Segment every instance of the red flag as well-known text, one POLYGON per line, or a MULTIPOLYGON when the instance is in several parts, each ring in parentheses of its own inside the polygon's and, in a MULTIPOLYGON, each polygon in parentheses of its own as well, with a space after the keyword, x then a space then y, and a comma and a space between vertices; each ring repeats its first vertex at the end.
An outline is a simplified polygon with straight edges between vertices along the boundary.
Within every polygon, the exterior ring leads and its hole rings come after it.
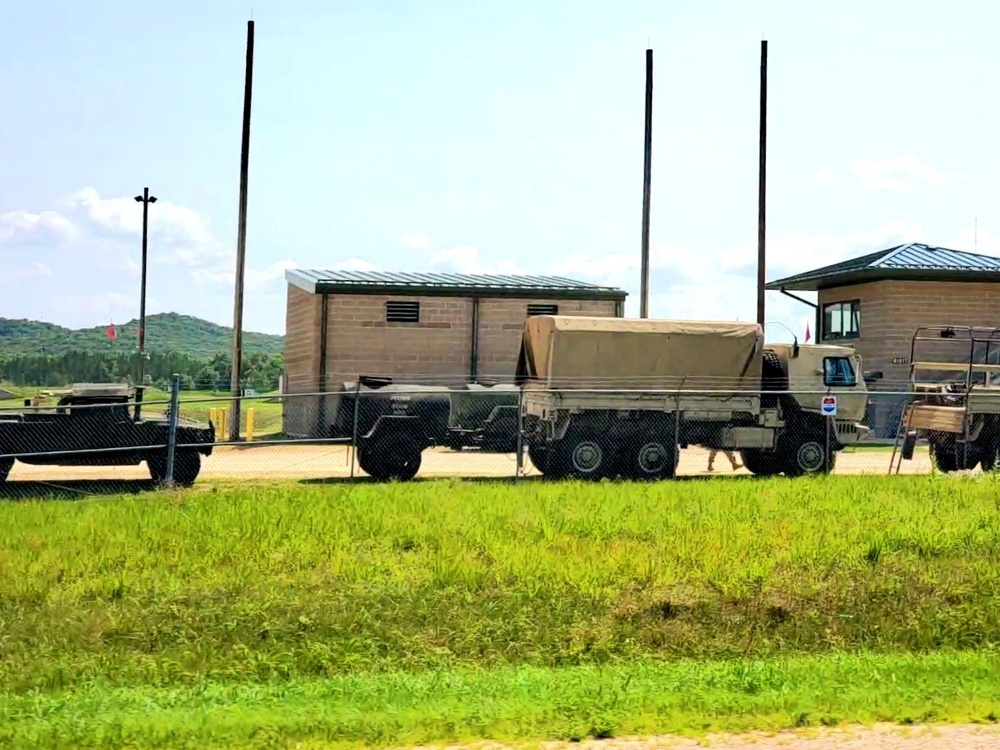
POLYGON ((113 322, 108 325, 107 331, 107 335, 109 339, 113 341, 117 339, 117 332, 113 322))
POLYGON ((811 337, 810 327, 807 321, 805 336, 805 342, 808 343, 811 337))

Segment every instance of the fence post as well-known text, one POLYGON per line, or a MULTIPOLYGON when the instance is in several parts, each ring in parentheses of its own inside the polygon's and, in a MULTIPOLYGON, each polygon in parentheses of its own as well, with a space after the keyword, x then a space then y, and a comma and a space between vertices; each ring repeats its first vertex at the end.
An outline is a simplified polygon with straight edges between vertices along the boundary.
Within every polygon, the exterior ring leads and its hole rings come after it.
POLYGON ((180 379, 179 374, 174 374, 171 386, 171 393, 168 434, 167 447, 167 457, 165 483, 168 487, 173 487, 173 481, 176 446, 176 434, 179 412, 179 401, 180 379))
POLYGON ((350 477, 354 479, 354 473, 357 445, 359 415, 360 389, 361 384, 360 375, 356 384, 353 414, 353 419, 351 445, 350 477))
POLYGON ((516 446, 516 454, 515 481, 519 478, 523 470, 523 453, 524 449, 523 436, 524 429, 523 416, 523 388, 519 388, 518 395, 517 429, 516 446))
POLYGON ((825 441, 825 451, 824 455, 825 469, 826 474, 830 472, 830 443, 831 435, 832 417, 828 414, 826 418, 825 441))
MULTIPOLYGON (((680 443, 679 439, 680 433, 680 417, 681 413, 680 392, 678 391, 675 397, 674 433, 674 444, 673 449, 676 453, 677 463, 677 468, 679 468, 680 452, 680 443)), ((676 476, 676 468, 674 473, 676 476)))

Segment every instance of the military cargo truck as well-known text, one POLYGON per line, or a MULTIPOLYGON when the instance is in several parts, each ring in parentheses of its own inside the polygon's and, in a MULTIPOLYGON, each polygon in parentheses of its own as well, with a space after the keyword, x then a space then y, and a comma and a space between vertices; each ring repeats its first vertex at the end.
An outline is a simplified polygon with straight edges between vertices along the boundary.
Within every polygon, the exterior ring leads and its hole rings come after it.
POLYGON ((522 387, 522 416, 528 453, 533 465, 548 477, 657 479, 675 475, 680 449, 691 445, 740 451, 745 466, 754 474, 797 476, 831 471, 838 451, 866 436, 868 429, 861 425, 868 399, 859 356, 851 347, 824 345, 764 345, 763 331, 756 323, 656 320, 554 315, 529 317, 525 322, 515 381, 522 387), (836 415, 829 419, 822 411, 824 396, 836 396, 836 415))

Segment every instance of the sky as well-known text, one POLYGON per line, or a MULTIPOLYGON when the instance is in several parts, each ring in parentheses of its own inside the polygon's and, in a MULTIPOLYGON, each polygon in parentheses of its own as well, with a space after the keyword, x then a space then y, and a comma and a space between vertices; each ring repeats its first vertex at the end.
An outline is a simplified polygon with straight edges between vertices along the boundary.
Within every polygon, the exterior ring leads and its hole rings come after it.
MULTIPOLYGON (((142 205, 132 199, 146 187, 159 199, 150 207, 147 311, 185 313, 232 325, 246 21, 256 21, 248 203, 245 329, 282 334, 288 267, 555 274, 627 289, 626 316, 638 316, 642 204, 645 49, 654 49, 650 317, 755 320, 760 40, 768 39, 767 276, 770 280, 909 241, 1000 255, 1000 148, 994 132, 1000 105, 992 91, 1000 69, 993 36, 1000 23, 1000 3, 845 0, 837 4, 750 1, 422 0, 273 0, 151 3, 5 0, 0 9, 0 92, 0 317, 39 319, 76 328, 126 322, 139 314, 142 205)), ((768 292, 766 336, 773 342, 802 336, 812 308, 768 292)))

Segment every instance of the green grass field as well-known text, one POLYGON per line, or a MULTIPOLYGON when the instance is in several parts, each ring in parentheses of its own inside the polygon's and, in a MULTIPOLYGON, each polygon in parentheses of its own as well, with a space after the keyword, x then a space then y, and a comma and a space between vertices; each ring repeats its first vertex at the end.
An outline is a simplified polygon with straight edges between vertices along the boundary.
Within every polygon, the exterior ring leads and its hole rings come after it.
MULTIPOLYGON (((254 409, 254 435, 262 438, 275 436, 282 431, 282 403, 269 400, 280 394, 273 393, 259 393, 256 397, 244 399, 241 403, 241 434, 246 437, 247 419, 248 409, 254 409)), ((211 410, 231 409, 231 398, 226 394, 213 393, 209 391, 182 391, 180 397, 182 414, 187 418, 207 422, 211 415, 211 410)), ((170 393, 150 388, 145 394, 146 405, 143 409, 148 413, 164 413, 170 398, 170 393)), ((60 389, 42 388, 20 388, 10 387, 9 390, 22 398, 33 398, 36 394, 60 389)), ((0 409, 16 408, 19 404, 0 401, 0 409)), ((55 404, 57 398, 49 397, 48 401, 49 405, 55 404)), ((216 414, 216 427, 220 418, 216 414)))
POLYGON ((1000 713, 1000 514, 1000 488, 992 478, 898 476, 663 483, 658 485, 429 482, 403 486, 353 485, 207 487, 182 493, 86 500, 14 502, 0 507, 0 747, 317 747, 400 744, 484 738, 536 739, 819 725, 850 721, 995 720, 1000 713))

